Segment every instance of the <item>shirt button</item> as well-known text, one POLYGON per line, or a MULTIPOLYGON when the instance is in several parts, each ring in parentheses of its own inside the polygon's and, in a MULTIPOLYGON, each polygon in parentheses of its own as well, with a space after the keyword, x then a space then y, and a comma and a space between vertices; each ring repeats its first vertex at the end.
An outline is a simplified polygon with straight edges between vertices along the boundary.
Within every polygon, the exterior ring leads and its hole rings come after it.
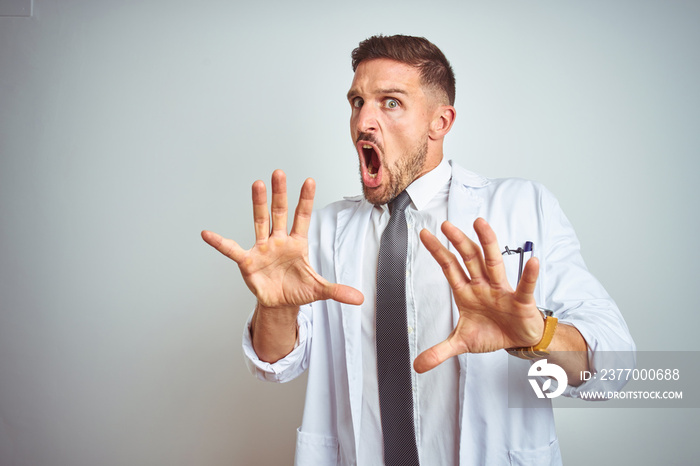
POLYGON ((408 334, 412 334, 413 332, 413 327, 409 326, 408 325, 407 330, 408 334))

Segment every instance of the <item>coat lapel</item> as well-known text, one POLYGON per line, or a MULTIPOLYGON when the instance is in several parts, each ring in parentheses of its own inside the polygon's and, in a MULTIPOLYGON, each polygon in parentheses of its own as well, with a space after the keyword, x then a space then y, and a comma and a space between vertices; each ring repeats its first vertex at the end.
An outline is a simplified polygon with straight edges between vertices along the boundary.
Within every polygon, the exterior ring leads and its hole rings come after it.
MULTIPOLYGON (((362 261, 365 239, 371 212, 373 206, 367 202, 361 201, 355 205, 338 213, 334 252, 335 275, 337 282, 362 290, 362 261)), ((362 401, 362 360, 361 313, 360 306, 349 305, 340 303, 341 317, 344 338, 346 373, 350 404, 350 412, 355 440, 355 451, 359 446, 360 420, 362 401)))
MULTIPOLYGON (((484 201, 485 188, 489 183, 488 179, 465 169, 451 162, 452 168, 452 176, 448 201, 448 209, 447 216, 449 221, 466 234, 469 238, 479 243, 473 228, 473 223, 481 214, 484 201)), ((454 325, 456 326, 459 314, 453 299, 453 315, 454 325)), ((450 242, 447 248, 459 258, 459 254, 450 242)))
MULTIPOLYGON (((452 177, 448 201, 448 220, 461 230, 471 239, 479 242, 473 229, 473 222, 482 214, 485 197, 486 187, 489 183, 488 179, 468 171, 451 162, 452 168, 452 177)), ((466 384, 467 370, 469 355, 461 353, 458 357, 460 368, 460 375, 459 382, 460 386, 459 395, 460 413, 459 417, 461 441, 460 448, 465 444, 464 436, 469 434, 464 427, 466 384)), ((456 327, 459 316, 459 311, 453 299, 452 302, 453 324, 456 327)), ((448 249, 459 258, 459 253, 450 242, 448 249)), ((465 456, 465 452, 460 452, 460 459, 465 456)))

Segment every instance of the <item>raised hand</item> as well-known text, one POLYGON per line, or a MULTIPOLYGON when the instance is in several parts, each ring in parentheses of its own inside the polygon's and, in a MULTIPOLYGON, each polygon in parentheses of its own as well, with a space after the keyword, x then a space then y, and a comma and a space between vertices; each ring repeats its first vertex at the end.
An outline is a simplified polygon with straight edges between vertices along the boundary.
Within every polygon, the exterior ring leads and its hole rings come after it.
POLYGON ((256 181, 252 188, 253 209, 256 243, 250 250, 244 250, 234 241, 209 231, 202 231, 202 238, 217 250, 237 263, 246 284, 259 301, 253 327, 265 327, 261 335, 254 335, 254 346, 263 360, 258 347, 265 348, 268 343, 285 348, 269 352, 268 359, 278 359, 287 353, 288 344, 279 341, 280 332, 289 337, 289 328, 294 329, 299 306, 319 300, 332 299, 349 304, 361 304, 364 298, 361 292, 348 286, 331 283, 314 271, 308 260, 308 231, 312 212, 315 189, 315 182, 311 178, 304 181, 295 214, 291 233, 287 233, 287 217, 288 213, 286 179, 285 173, 277 169, 272 176, 272 198, 270 212, 268 212, 266 187, 262 181, 256 181))
POLYGON ((451 288, 460 314, 457 325, 446 340, 421 353, 414 362, 414 369, 420 373, 430 370, 451 357, 464 353, 483 353, 505 348, 532 346, 541 340, 544 328, 543 318, 535 304, 534 291, 540 265, 536 258, 530 259, 525 266, 520 282, 514 291, 508 282, 502 257, 495 233, 484 219, 478 218, 473 225, 481 244, 481 248, 450 222, 443 222, 442 231, 460 254, 468 272, 463 269, 456 256, 452 253, 430 232, 423 230, 420 235, 422 242, 441 266, 451 288))

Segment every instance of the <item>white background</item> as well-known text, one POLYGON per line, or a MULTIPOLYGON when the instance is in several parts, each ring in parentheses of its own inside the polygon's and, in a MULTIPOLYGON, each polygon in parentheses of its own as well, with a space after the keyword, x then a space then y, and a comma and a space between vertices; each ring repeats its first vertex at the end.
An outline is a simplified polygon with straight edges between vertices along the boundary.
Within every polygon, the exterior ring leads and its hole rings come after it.
MULTIPOLYGON (((235 266, 202 242, 198 231, 211 228, 249 247, 253 240, 249 185, 280 167, 287 172, 293 199, 306 176, 317 179, 317 206, 360 191, 356 156, 348 135, 349 108, 344 96, 352 79, 349 54, 359 41, 375 33, 424 35, 443 49, 457 73, 457 121, 446 142, 447 156, 490 177, 518 176, 541 181, 556 194, 581 238, 585 260, 620 306, 640 350, 698 350, 699 187, 700 107, 700 2, 676 0, 545 0, 338 2, 312 0, 291 2, 181 1, 35 0, 32 18, 0 18, 0 462, 1 466, 152 465, 280 465, 292 463, 295 429, 300 423, 305 379, 281 386, 258 382, 244 369, 239 336, 254 302, 235 266)), ((566 409, 556 413, 565 464, 690 464, 697 458, 698 410, 566 409)))

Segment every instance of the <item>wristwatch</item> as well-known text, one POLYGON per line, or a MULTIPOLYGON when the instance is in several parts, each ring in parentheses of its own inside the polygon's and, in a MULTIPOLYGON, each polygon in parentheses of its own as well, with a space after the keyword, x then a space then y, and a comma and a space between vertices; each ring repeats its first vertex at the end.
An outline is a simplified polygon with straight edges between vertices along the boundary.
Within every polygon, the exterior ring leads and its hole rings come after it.
POLYGON ((505 350, 510 354, 525 359, 537 359, 549 355, 549 351, 547 350, 553 338, 557 326, 558 320, 553 314, 551 310, 538 307, 538 310, 542 313, 545 324, 544 332, 541 341, 530 347, 508 348, 505 350))

